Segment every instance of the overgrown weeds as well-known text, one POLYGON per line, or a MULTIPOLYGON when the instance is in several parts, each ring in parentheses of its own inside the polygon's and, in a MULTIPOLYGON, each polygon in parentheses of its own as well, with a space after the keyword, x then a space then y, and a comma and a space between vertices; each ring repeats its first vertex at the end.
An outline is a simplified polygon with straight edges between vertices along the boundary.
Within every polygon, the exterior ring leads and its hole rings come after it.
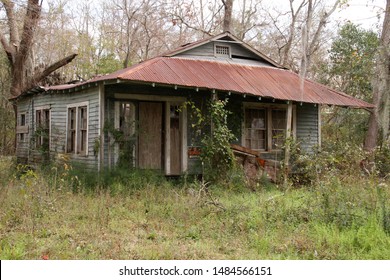
POLYGON ((132 172, 121 170, 105 171, 96 177, 96 173, 78 172, 77 168, 62 164, 44 171, 24 169, 18 175, 11 169, 12 161, 2 161, 2 172, 9 174, 1 179, 0 232, 0 259, 7 259, 244 259, 390 259, 389 210, 390 187, 388 181, 379 181, 376 177, 323 175, 319 183, 314 182, 310 187, 285 190, 269 183, 255 192, 246 188, 214 184, 208 182, 187 179, 182 181, 173 182, 155 173, 132 172))

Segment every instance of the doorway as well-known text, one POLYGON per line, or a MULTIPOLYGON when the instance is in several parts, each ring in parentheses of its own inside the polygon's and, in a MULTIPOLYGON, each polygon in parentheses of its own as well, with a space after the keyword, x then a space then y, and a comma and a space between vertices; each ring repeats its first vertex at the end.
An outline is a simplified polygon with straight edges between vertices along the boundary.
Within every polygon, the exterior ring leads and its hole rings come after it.
POLYGON ((138 165, 140 169, 162 169, 162 122, 163 104, 159 102, 139 102, 139 124, 138 157, 139 155, 138 165))

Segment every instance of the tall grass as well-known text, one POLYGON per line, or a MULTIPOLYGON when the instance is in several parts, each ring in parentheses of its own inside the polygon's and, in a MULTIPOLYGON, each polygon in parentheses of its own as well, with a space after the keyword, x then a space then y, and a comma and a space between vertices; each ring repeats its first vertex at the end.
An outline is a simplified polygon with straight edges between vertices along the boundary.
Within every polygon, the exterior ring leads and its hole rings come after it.
POLYGON ((370 178, 346 176, 341 179, 327 176, 319 183, 306 188, 284 190, 275 185, 268 184, 255 192, 242 187, 233 188, 211 185, 194 180, 170 181, 156 173, 116 170, 99 174, 80 172, 64 164, 52 167, 47 170, 14 170, 12 161, 1 159, 0 222, 0 259, 7 259, 244 259, 390 259, 389 208, 389 182, 370 178))

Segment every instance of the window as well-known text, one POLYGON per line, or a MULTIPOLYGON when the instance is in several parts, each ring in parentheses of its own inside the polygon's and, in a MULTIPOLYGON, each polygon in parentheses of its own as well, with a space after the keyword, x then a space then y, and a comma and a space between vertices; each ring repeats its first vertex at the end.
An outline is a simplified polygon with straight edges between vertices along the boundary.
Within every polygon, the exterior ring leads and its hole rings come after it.
POLYGON ((36 126, 35 131, 35 138, 36 148, 41 148, 45 150, 49 150, 50 134, 50 109, 38 109, 34 112, 36 112, 35 117, 36 123, 35 121, 36 126))
POLYGON ((68 106, 67 119, 67 135, 66 152, 70 153, 74 153, 83 155, 87 155, 88 151, 88 105, 85 103, 79 103, 81 104, 72 105, 68 106))
POLYGON ((230 56, 230 48, 229 46, 219 45, 215 45, 215 56, 222 57, 226 57, 230 58, 231 54, 230 56))
POLYGON ((271 110, 272 118, 272 149, 281 149, 283 146, 285 141, 286 123, 286 110, 284 109, 273 109, 271 110))
POLYGON ((266 109, 245 109, 245 146, 254 150, 266 150, 266 109))
POLYGON ((25 137, 26 119, 26 115, 27 114, 23 113, 21 115, 20 113, 18 128, 17 128, 19 136, 19 140, 20 142, 24 142, 25 141, 25 137))
POLYGON ((78 116, 79 123, 78 128, 79 126, 79 144, 78 142, 79 151, 77 152, 85 154, 86 153, 87 143, 87 107, 85 106, 78 108, 79 118, 78 116))
POLYGON ((251 107, 245 108, 244 122, 243 141, 244 146, 253 150, 262 151, 280 150, 284 146, 286 131, 287 111, 286 107, 281 107, 262 106, 260 107, 251 107))

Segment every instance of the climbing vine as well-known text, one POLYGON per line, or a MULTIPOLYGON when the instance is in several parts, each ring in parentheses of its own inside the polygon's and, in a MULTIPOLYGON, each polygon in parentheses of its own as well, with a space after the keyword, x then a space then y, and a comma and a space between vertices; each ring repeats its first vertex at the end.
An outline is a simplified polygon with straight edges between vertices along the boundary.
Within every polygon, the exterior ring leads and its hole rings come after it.
POLYGON ((191 101, 186 104, 191 110, 191 118, 193 118, 192 127, 199 134, 201 134, 201 138, 200 142, 201 148, 200 158, 204 167, 203 173, 207 180, 216 181, 222 181, 230 171, 232 171, 235 166, 235 160, 234 155, 230 147, 231 142, 235 141, 236 137, 228 127, 228 116, 232 113, 225 108, 229 100, 214 99, 209 101, 208 108, 208 114, 204 113, 191 101), (205 133, 206 129, 210 133, 205 133))

